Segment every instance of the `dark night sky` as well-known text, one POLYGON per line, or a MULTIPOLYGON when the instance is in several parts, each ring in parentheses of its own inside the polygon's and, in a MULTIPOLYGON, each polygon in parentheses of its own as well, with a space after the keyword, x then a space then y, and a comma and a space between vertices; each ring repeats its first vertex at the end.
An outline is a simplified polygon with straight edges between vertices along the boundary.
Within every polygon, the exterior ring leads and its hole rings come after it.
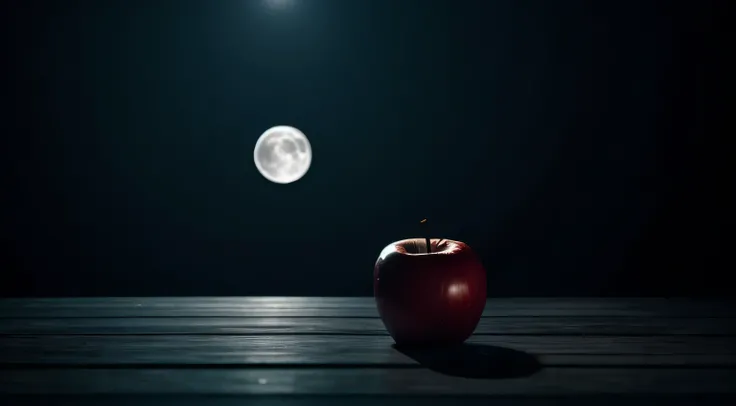
POLYGON ((381 248, 392 241, 417 235, 419 219, 430 218, 436 236, 466 241, 479 253, 489 271, 489 295, 691 295, 728 293, 721 271, 735 268, 723 242, 730 221, 726 191, 734 185, 720 138, 727 133, 723 103, 721 10, 708 1, 682 3, 643 1, 300 0, 293 9, 271 13, 260 0, 180 1, 161 0, 27 1, 4 4, 4 93, 7 98, 2 136, 2 294, 9 295, 371 295, 372 266, 381 248), (270 184, 254 169, 252 149, 259 134, 275 124, 295 125, 308 135, 314 151, 313 167, 303 179, 291 185, 270 184))

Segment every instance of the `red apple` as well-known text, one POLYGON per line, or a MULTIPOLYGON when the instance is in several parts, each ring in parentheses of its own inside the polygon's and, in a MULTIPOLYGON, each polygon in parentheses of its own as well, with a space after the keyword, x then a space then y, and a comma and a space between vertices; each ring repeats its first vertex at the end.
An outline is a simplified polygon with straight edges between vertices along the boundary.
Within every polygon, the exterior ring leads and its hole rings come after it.
POLYGON ((380 316, 386 328, 397 344, 458 344, 464 342, 474 331, 481 317, 486 301, 486 273, 479 259, 469 246, 462 242, 443 239, 431 239, 431 251, 427 252, 425 238, 415 238, 394 242, 383 249, 374 267, 374 294, 380 316))

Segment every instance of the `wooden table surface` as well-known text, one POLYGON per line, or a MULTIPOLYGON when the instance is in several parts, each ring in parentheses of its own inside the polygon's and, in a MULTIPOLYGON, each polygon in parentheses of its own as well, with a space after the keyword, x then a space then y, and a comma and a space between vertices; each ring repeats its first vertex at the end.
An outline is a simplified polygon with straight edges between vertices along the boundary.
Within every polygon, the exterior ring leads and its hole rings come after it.
POLYGON ((425 404, 455 404, 460 397, 463 404, 533 404, 549 400, 587 403, 593 397, 600 403, 612 399, 627 403, 690 399, 731 405, 736 397, 736 327, 733 301, 644 298, 639 299, 533 298, 489 299, 479 327, 465 346, 442 350, 395 348, 378 317, 373 298, 269 297, 171 298, 0 299, 0 403, 5 399, 17 404, 42 398, 70 404, 109 404, 135 398, 134 404, 187 404, 207 398, 207 404, 242 404, 245 399, 263 405, 312 404, 396 404, 418 400, 425 404))

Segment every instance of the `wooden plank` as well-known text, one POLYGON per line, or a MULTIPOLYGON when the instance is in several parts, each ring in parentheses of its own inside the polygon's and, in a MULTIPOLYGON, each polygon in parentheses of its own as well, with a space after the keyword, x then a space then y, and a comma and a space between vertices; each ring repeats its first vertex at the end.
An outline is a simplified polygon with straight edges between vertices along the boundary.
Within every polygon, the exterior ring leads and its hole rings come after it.
POLYGON ((713 395, 665 395, 659 396, 645 395, 595 395, 568 397, 562 398, 558 396, 546 397, 537 396, 520 398, 516 397, 454 396, 412 396, 378 395, 374 396, 358 395, 279 395, 263 396, 184 395, 139 394, 130 396, 123 396, 114 394, 93 396, 76 394, 72 395, 8 395, 4 396, 0 394, 0 404, 16 406, 159 406, 338 406, 405 406, 410 405, 433 406, 457 406, 460 401, 462 406, 488 406, 491 401, 493 406, 590 406, 592 401, 597 406, 650 406, 654 403, 658 406, 691 406, 695 403, 699 406, 733 406, 736 396, 727 394, 713 395))
MULTIPOLYGON (((310 318, 264 317, 260 318, 71 318, 55 319, 51 318, 11 319, 0 320, 0 335, 18 334, 35 335, 150 335, 172 334, 203 335, 304 334, 387 335, 386 330, 379 318, 310 318)), ((729 318, 702 318, 576 317, 489 317, 481 320, 476 330, 476 335, 647 335, 736 335, 736 322, 729 318)))
MULTIPOLYGON (((49 317, 355 317, 378 317, 373 298, 252 297, 232 298, 192 297, 180 298, 81 298, 49 299, 0 299, 0 318, 49 317)), ((489 299, 484 315, 488 317, 555 316, 597 316, 674 317, 732 317, 736 315, 734 301, 710 300, 647 298, 620 298, 614 299, 592 298, 503 298, 489 299)))
POLYGON ((270 395, 286 394, 291 395, 399 395, 512 396, 523 398, 542 396, 646 394, 677 395, 712 394, 733 395, 736 391, 736 371, 727 369, 608 369, 586 368, 546 368, 529 377, 514 379, 471 379, 449 376, 424 369, 346 369, 204 369, 196 370, 174 369, 130 370, 0 370, 0 394, 153 394, 270 395))
POLYGON ((424 395, 412 396, 380 395, 371 396, 361 395, 290 395, 250 396, 179 394, 140 394, 129 396, 115 394, 91 396, 82 394, 64 395, 49 394, 47 395, 0 395, 0 404, 16 406, 150 406, 339 406, 405 406, 410 405, 433 406, 488 406, 491 401, 493 406, 590 406, 592 402, 597 406, 681 406, 733 406, 736 396, 729 394, 660 395, 654 396, 646 394, 634 395, 627 394, 574 396, 552 396, 516 397, 510 396, 496 397, 474 396, 428 396, 424 395))
MULTIPOLYGON (((416 365, 417 361, 394 349, 392 339, 387 336, 232 336, 206 336, 165 335, 161 336, 5 336, 0 339, 0 364, 21 365, 127 365, 135 366, 178 365, 240 365, 244 366, 267 365, 416 365)), ((475 336, 468 341, 479 346, 469 346, 468 351, 457 356, 468 356, 476 361, 496 362, 501 350, 506 349, 535 354, 544 365, 720 365, 733 366, 736 359, 736 341, 729 337, 676 336, 664 337, 507 336, 475 336)))

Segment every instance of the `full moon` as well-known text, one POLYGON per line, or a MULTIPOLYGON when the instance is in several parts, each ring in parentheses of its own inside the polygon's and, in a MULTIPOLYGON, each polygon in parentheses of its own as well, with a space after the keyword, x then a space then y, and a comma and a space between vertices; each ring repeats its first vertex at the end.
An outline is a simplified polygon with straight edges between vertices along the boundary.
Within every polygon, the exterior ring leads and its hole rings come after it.
POLYGON ((298 129, 288 126, 276 126, 269 129, 260 136, 256 143, 254 151, 254 159, 256 167, 261 174, 268 180, 275 183, 284 184, 295 182, 304 176, 310 168, 312 157, 311 146, 306 136, 298 129))

